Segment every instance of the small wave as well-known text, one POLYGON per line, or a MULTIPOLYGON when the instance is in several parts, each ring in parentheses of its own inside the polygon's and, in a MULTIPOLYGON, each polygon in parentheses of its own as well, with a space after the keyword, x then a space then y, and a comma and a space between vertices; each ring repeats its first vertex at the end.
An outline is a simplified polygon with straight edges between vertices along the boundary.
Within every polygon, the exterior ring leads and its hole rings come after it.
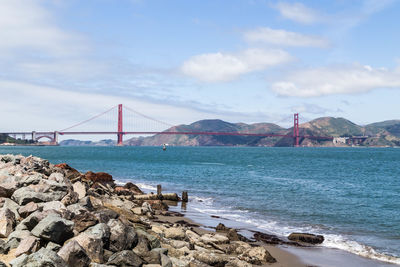
POLYGON ((212 205, 214 200, 212 199, 214 198, 208 197, 204 197, 192 196, 191 199, 194 202, 202 203, 208 205, 212 205))
POLYGON ((120 185, 118 186, 122 186, 126 184, 126 182, 118 180, 115 180, 115 184, 120 185))
POLYGON ((360 256, 389 263, 400 264, 400 258, 382 253, 378 252, 373 248, 366 245, 361 244, 355 241, 347 240, 343 237, 339 235, 324 234, 325 240, 322 246, 333 248, 344 250, 360 256))
POLYGON ((136 183, 137 186, 142 189, 147 190, 157 190, 157 187, 156 187, 152 185, 140 183, 136 183))

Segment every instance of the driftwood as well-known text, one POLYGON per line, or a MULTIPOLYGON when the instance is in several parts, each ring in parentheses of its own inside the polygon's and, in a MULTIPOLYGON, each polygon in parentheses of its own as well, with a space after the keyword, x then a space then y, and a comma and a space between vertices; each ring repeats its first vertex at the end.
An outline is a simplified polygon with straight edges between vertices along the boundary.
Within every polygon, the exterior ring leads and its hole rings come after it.
MULTIPOLYGON (((134 195, 134 199, 137 200, 155 200, 159 199, 159 196, 156 194, 145 194, 141 195, 134 195)), ((166 194, 161 194, 162 198, 162 199, 167 200, 174 201, 178 201, 180 200, 177 194, 175 193, 164 193, 166 194)))

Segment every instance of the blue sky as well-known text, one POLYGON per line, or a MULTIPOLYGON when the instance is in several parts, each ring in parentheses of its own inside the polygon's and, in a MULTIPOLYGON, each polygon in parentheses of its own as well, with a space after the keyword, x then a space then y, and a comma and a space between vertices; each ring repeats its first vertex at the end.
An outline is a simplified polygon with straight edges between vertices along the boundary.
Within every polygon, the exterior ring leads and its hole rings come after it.
POLYGON ((145 114, 172 124, 189 123, 200 119, 218 118, 233 122, 273 122, 283 126, 291 126, 293 112, 299 112, 301 122, 324 116, 345 117, 359 124, 400 118, 398 103, 400 96, 400 1, 392 0, 271 1, 267 0, 194 1, 110 0, 0 0, 0 111, 8 116, 2 116, 0 130, 53 130, 65 128, 120 103, 127 105, 145 114))

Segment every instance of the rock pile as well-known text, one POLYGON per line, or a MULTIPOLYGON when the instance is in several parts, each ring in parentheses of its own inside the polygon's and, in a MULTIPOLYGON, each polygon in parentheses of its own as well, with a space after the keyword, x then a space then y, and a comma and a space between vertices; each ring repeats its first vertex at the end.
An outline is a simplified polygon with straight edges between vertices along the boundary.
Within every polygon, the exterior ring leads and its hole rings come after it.
MULTIPOLYGON (((116 186, 111 176, 106 173, 96 173, 90 172, 83 174, 65 164, 54 165, 45 160, 31 156, 27 157, 10 155, 0 155, 0 267, 4 263, 12 267, 33 266, 71 266, 75 267, 86 266, 98 267, 105 266, 146 266, 151 267, 194 266, 246 266, 259 265, 276 261, 264 247, 247 243, 245 238, 237 234, 235 230, 220 226, 217 233, 201 234, 189 225, 174 224, 157 220, 157 216, 166 216, 170 214, 164 200, 145 196, 138 187, 130 183, 123 186, 116 186)), ((178 199, 176 195, 171 195, 166 198, 178 199)))

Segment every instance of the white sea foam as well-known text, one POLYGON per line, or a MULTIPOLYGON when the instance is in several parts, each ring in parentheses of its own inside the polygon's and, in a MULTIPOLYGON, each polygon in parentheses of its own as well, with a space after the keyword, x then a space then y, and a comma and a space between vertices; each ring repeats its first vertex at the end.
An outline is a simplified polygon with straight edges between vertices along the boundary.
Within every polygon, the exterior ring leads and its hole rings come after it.
POLYGON ((153 185, 141 183, 136 183, 136 184, 140 189, 149 190, 158 190, 156 189, 158 188, 153 185))
POLYGON ((115 180, 115 184, 120 185, 118 186, 122 186, 126 184, 126 182, 118 180, 115 180))

